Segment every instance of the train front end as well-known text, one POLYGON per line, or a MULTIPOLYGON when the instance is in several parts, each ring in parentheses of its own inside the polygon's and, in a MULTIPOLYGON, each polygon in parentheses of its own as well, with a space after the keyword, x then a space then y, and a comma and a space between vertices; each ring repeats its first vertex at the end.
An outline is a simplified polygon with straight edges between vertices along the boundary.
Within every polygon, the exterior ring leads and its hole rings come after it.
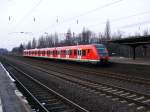
POLYGON ((98 57, 98 59, 101 60, 99 61, 103 63, 108 62, 109 58, 109 56, 107 48, 102 44, 97 44, 95 45, 98 57))

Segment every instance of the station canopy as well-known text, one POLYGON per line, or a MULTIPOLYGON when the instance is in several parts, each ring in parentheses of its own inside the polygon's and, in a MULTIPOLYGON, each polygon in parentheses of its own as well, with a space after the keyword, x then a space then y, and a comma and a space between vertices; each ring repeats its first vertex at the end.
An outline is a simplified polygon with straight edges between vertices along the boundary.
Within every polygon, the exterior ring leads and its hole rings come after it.
POLYGON ((124 45, 128 45, 128 46, 132 47, 133 51, 133 59, 135 59, 136 55, 135 57, 136 47, 143 45, 142 46, 146 48, 146 44, 150 44, 150 35, 145 35, 147 36, 133 36, 131 37, 118 39, 109 41, 109 42, 116 43, 124 45))
POLYGON ((148 36, 136 36, 125 38, 115 40, 111 40, 110 42, 115 43, 127 45, 132 46, 140 46, 141 45, 150 44, 150 35, 146 35, 148 36))

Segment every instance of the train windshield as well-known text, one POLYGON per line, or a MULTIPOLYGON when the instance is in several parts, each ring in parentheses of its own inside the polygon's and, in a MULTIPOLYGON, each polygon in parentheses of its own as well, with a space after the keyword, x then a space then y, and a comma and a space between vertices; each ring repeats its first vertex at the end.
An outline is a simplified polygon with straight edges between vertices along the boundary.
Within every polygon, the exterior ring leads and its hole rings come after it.
POLYGON ((95 45, 99 55, 102 56, 108 56, 108 53, 106 47, 102 44, 99 44, 95 45))

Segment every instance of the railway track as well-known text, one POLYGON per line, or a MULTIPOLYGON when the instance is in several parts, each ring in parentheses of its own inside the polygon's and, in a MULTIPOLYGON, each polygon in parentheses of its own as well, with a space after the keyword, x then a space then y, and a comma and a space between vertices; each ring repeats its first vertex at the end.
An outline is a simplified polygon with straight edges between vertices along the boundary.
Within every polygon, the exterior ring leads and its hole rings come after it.
MULTIPOLYGON (((126 81, 138 83, 143 84, 150 85, 150 80, 142 78, 137 77, 133 76, 135 77, 127 76, 125 74, 121 74, 110 72, 102 71, 98 71, 98 72, 94 70, 89 70, 85 68, 80 69, 79 67, 79 69, 75 69, 72 67, 67 67, 63 66, 64 69, 72 70, 82 73, 90 74, 104 77, 109 77, 109 78, 121 80, 126 81)), ((54 66, 56 65, 52 65, 50 66, 54 66)))
MULTIPOLYGON (((131 76, 126 76, 126 74, 113 73, 113 72, 104 71, 100 70, 102 71, 91 70, 90 68, 90 70, 86 68, 81 67, 77 67, 77 69, 76 69, 73 67, 69 66, 69 67, 65 65, 61 66, 49 63, 49 64, 42 63, 42 65, 42 66, 41 65, 37 65, 39 66, 44 67, 43 66, 43 65, 47 65, 45 66, 47 70, 48 68, 47 66, 52 67, 57 67, 57 68, 69 70, 82 73, 89 74, 93 75, 100 76, 108 78, 120 80, 125 81, 136 83, 147 85, 150 85, 150 80, 148 79, 143 78, 134 76, 135 77, 131 76)), ((36 63, 38 63, 37 60, 36 63)))
POLYGON ((35 69, 49 74, 50 75, 51 75, 69 82, 89 91, 99 95, 102 96, 106 96, 104 97, 110 98, 114 101, 119 101, 121 103, 126 103, 126 105, 131 106, 137 107, 136 108, 137 111, 141 110, 145 112, 149 112, 150 110, 150 96, 145 94, 139 93, 135 91, 134 91, 119 87, 106 84, 102 83, 95 82, 90 80, 81 78, 76 76, 70 75, 72 74, 67 74, 56 71, 49 71, 45 69, 35 66, 34 66, 27 64, 24 63, 25 66, 31 67, 35 69))
POLYGON ((45 85, 43 84, 39 81, 33 78, 18 68, 11 64, 5 63, 4 64, 4 65, 7 69, 11 75, 16 81, 19 86, 20 87, 26 92, 30 100, 32 100, 31 105, 31 106, 35 112, 89 112, 89 111, 83 108, 66 98, 55 91, 51 89, 45 85))

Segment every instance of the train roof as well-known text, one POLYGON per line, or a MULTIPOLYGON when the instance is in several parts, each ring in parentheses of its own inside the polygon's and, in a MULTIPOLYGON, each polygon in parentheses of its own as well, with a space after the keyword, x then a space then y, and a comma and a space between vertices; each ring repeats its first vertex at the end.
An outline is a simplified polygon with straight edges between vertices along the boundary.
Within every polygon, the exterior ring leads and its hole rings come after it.
POLYGON ((33 51, 38 50, 43 50, 56 49, 60 49, 71 48, 84 47, 90 47, 97 46, 95 47, 101 46, 102 48, 103 44, 87 44, 85 45, 79 45, 69 46, 55 47, 45 48, 41 48, 29 49, 23 50, 26 51, 31 51, 35 50, 33 51))

